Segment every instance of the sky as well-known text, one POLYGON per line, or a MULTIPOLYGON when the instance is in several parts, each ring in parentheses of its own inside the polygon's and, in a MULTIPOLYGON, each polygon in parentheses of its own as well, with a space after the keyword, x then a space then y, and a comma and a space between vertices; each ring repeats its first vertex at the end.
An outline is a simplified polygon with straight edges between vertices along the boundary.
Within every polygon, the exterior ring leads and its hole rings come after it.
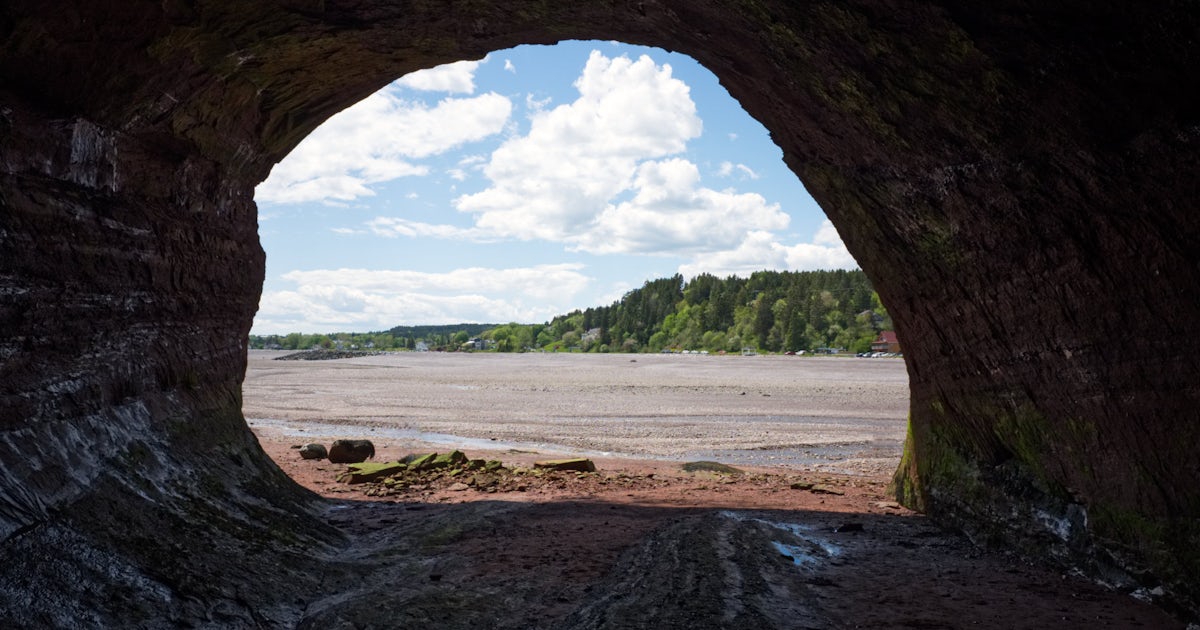
POLYGON ((782 151, 706 69, 687 56, 613 42, 591 41, 520 47, 409 74, 327 120, 292 151, 256 189, 260 237, 267 256, 265 283, 253 334, 366 332, 419 324, 543 322, 577 308, 610 304, 646 281, 678 274, 748 275, 756 270, 856 269, 833 226, 782 160, 782 151))

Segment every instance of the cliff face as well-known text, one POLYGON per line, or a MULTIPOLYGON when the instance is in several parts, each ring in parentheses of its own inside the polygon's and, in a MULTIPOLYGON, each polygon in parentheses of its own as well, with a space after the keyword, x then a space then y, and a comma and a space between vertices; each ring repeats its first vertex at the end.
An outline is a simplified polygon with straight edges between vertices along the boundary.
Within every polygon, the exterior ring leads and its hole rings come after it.
POLYGON ((49 621, 96 617, 141 601, 148 614, 248 620, 283 600, 252 583, 299 584, 314 578, 240 569, 241 587, 205 583, 254 553, 304 566, 299 548, 332 540, 309 516, 310 502, 262 455, 239 414, 246 337, 264 274, 251 192, 275 163, 324 119, 406 72, 519 44, 595 38, 653 45, 688 53, 709 68, 773 137, 879 290, 903 339, 912 386, 911 434, 896 486, 903 501, 988 540, 1048 551, 1113 583, 1163 585, 1173 600, 1200 611, 1200 415, 1199 260, 1200 49, 1194 45, 1200 18, 1191 4, 974 2, 698 2, 462 3, 190 2, 170 0, 154 5, 106 2, 10 3, 0 10, 0 431, 4 444, 0 483, 0 553, 6 565, 0 602, 40 602, 49 621), (80 579, 66 580, 40 561, 51 556, 80 579), (205 473, 217 464, 234 475, 231 484, 205 473))

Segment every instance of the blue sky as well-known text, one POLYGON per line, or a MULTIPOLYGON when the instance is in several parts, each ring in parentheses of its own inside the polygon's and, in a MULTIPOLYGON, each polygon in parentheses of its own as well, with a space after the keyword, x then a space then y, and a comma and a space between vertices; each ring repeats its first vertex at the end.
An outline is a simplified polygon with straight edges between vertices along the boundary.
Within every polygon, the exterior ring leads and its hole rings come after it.
POLYGON ((824 215, 786 165, 764 128, 741 109, 711 73, 687 56, 611 42, 568 42, 553 46, 524 46, 492 53, 480 61, 456 63, 410 74, 328 120, 273 169, 256 191, 260 235, 267 257, 265 286, 252 333, 381 331, 397 325, 472 322, 541 322, 572 309, 611 303, 646 280, 680 274, 746 275, 760 269, 799 270, 857 267, 824 215))

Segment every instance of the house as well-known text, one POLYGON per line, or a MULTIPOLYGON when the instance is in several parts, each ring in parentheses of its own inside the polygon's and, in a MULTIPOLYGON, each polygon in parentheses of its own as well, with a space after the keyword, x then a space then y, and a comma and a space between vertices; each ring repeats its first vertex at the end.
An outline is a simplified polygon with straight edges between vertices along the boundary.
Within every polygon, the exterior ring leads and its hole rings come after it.
POLYGON ((876 327, 880 327, 884 322, 884 317, 870 309, 859 312, 856 318, 861 321, 866 320, 876 327))
POLYGON ((872 343, 871 348, 873 352, 880 352, 897 354, 901 353, 900 345, 895 331, 881 331, 876 339, 872 343))

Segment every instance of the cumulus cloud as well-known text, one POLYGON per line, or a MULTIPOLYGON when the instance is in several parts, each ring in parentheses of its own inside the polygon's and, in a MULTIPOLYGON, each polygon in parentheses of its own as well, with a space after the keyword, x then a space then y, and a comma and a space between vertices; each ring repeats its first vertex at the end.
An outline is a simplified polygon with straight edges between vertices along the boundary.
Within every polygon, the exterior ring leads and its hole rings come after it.
MULTIPOLYGON (((471 94, 475 91, 474 78, 475 72, 482 60, 475 61, 460 61, 414 72, 406 75, 394 83, 407 88, 423 91, 432 91, 465 94, 471 94)), ((506 62, 506 69, 511 65, 506 62)))
MULTIPOLYGON (((493 154, 482 172, 491 184, 484 190, 457 198, 457 210, 474 214, 477 227, 493 237, 546 240, 565 244, 571 250, 599 254, 649 254, 694 255, 704 252, 735 250, 754 231, 770 232, 788 227, 788 215, 758 194, 705 188, 696 165, 675 155, 685 152, 687 143, 701 134, 703 128, 687 85, 673 76, 670 65, 657 65, 647 56, 610 58, 594 50, 574 85, 580 96, 572 102, 532 113, 528 134, 507 139, 493 154)), ((759 175, 747 166, 726 161, 719 174, 754 179, 759 175)))
POLYGON ((826 219, 813 237, 812 242, 787 245, 780 243, 775 235, 767 231, 750 231, 736 247, 695 257, 692 262, 680 266, 679 272, 686 277, 694 277, 702 273, 708 273, 719 276, 734 275, 745 277, 754 272, 767 269, 796 271, 826 269, 852 269, 858 266, 845 247, 831 222, 826 219))
POLYGON ((515 66, 510 59, 504 59, 504 70, 515 74, 516 70, 515 66))
POLYGON ((265 333, 298 331, 321 332, 381 330, 405 323, 439 324, 466 322, 544 321, 565 310, 566 305, 591 282, 578 264, 551 264, 521 268, 470 268, 441 273, 384 270, 340 269, 293 271, 281 276, 297 286, 294 290, 267 292, 263 294, 254 328, 265 333))
POLYGON ((457 198, 457 209, 476 214, 478 226, 514 238, 565 241, 587 230, 611 199, 629 187, 641 161, 682 153, 688 140, 701 134, 702 125, 686 84, 672 76, 670 65, 658 65, 645 55, 635 61, 625 57, 609 58, 593 50, 575 86, 581 96, 573 102, 533 114, 529 134, 509 139, 494 152, 484 171, 492 186, 482 191, 457 198))
POLYGON ((638 169, 633 186, 636 193, 631 200, 607 206, 587 232, 570 239, 576 249, 594 253, 684 254, 729 249, 737 246, 748 232, 786 229, 791 218, 776 204, 770 204, 759 194, 716 191, 698 186, 700 177, 697 167, 689 161, 675 158, 670 160, 645 162, 638 169))
POLYGON ((256 200, 261 202, 292 203, 326 200, 349 200, 374 194, 369 185, 407 176, 420 176, 428 173, 428 168, 412 161, 441 153, 501 132, 511 113, 512 103, 506 98, 492 92, 474 97, 447 99, 432 107, 404 99, 393 86, 376 93, 326 121, 273 169, 269 178, 256 188, 256 200))

